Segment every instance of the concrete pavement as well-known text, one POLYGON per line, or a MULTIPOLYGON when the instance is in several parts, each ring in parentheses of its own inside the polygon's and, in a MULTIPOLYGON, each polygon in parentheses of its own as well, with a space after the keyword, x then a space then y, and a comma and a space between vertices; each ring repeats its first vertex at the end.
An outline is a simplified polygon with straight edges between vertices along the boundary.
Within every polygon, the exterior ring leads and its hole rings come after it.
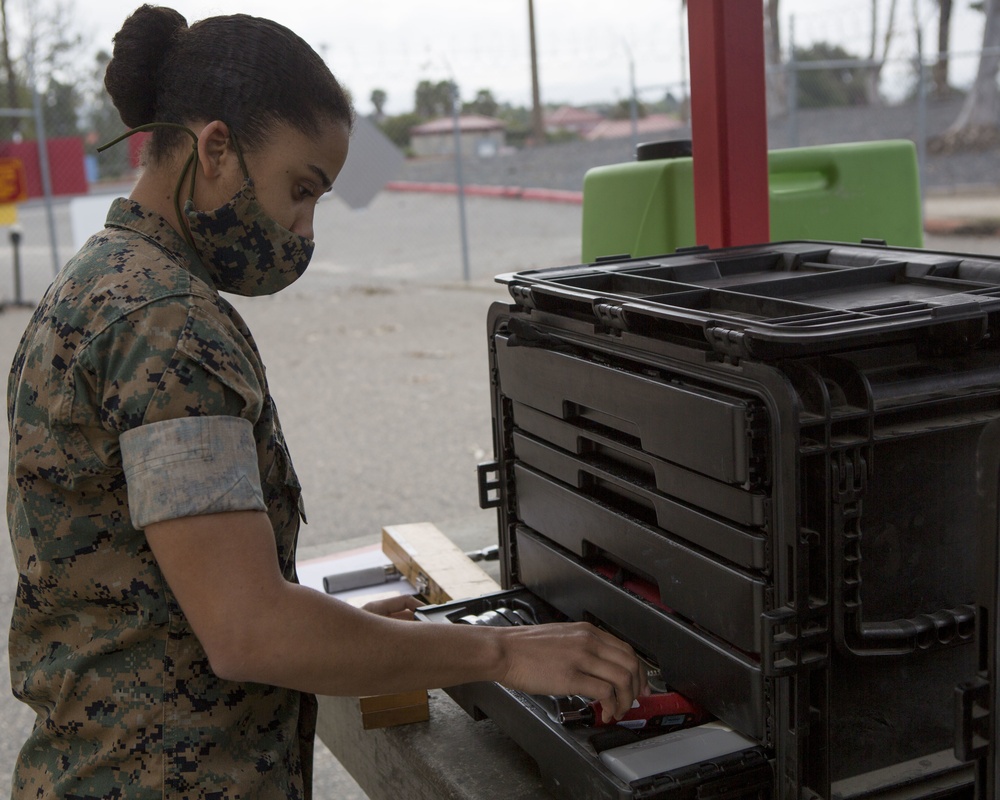
POLYGON ((925 199, 924 210, 924 227, 928 234, 946 236, 974 236, 989 238, 1000 236, 1000 188, 993 190, 940 190, 929 192, 925 199))

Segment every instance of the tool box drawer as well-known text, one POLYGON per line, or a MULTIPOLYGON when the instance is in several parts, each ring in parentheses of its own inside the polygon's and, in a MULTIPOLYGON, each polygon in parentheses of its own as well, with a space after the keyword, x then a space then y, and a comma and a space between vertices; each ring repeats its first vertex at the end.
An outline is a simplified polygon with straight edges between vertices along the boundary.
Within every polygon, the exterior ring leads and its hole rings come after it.
POLYGON ((762 645, 762 616, 765 610, 768 584, 763 577, 726 564, 614 508, 580 493, 569 486, 521 464, 516 464, 514 473, 520 519, 529 527, 583 559, 608 559, 634 575, 645 576, 656 588, 659 601, 681 617, 687 619, 748 652, 760 653, 762 645))
POLYGON ((625 435, 597 429, 584 421, 573 424, 514 402, 510 410, 515 428, 540 440, 597 464, 603 464, 626 473, 639 476, 661 493, 746 527, 761 528, 766 525, 768 498, 764 491, 751 491, 712 479, 646 453, 625 435))
MULTIPOLYGON (((475 683, 446 688, 447 693, 474 719, 490 718, 535 760, 544 783, 556 794, 576 800, 694 800, 698 798, 725 798, 729 800, 772 800, 774 782, 768 750, 759 743, 713 721, 666 734, 617 726, 599 728, 561 723, 546 711, 545 698, 538 698, 492 683, 475 683), (724 747, 718 748, 718 739, 723 739, 724 747)), ((565 620, 565 616, 525 588, 418 609, 417 617, 433 624, 476 624, 475 618, 498 613, 537 624, 565 620)))
POLYGON ((519 527, 517 538, 523 586, 572 619, 598 621, 601 625, 634 643, 659 665, 664 680, 682 694, 702 706, 738 731, 759 741, 765 738, 767 680, 764 676, 760 661, 659 608, 654 599, 643 598, 626 586, 615 585, 613 576, 603 577, 566 552, 524 527, 519 527))
POLYGON ((751 454, 762 455, 751 446, 754 407, 751 400, 667 382, 647 367, 648 374, 597 361, 593 353, 574 354, 530 346, 515 346, 507 336, 498 336, 496 348, 498 370, 505 395, 510 399, 560 419, 580 421, 633 439, 642 450, 714 479, 734 485, 752 486, 764 479, 755 469, 751 454))
POLYGON ((744 528, 660 493, 640 476, 630 475, 615 467, 582 460, 531 437, 516 432, 512 434, 513 452, 517 460, 580 490, 585 494, 602 499, 608 504, 632 515, 741 567, 761 570, 766 568, 766 537, 759 530, 744 528))

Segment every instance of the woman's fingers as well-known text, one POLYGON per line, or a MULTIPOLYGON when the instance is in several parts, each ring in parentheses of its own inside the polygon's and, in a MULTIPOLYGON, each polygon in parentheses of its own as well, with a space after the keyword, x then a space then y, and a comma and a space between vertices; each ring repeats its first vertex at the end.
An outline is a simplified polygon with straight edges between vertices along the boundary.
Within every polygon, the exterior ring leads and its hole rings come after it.
POLYGON ((500 683, 533 694, 580 694, 601 701, 605 722, 621 717, 630 709, 635 698, 646 691, 646 675, 641 662, 628 644, 586 623, 559 623, 555 624, 503 629, 507 668, 500 683))

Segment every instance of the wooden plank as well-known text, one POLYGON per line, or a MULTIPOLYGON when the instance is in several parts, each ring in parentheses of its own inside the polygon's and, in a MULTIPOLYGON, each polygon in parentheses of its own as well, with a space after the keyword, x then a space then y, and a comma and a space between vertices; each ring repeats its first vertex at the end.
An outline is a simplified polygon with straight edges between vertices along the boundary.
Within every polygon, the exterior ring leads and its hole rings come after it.
POLYGON ((384 527, 382 537, 382 548, 384 553, 425 599, 431 605, 469 597, 476 597, 501 590, 500 586, 434 525, 427 522, 384 527))

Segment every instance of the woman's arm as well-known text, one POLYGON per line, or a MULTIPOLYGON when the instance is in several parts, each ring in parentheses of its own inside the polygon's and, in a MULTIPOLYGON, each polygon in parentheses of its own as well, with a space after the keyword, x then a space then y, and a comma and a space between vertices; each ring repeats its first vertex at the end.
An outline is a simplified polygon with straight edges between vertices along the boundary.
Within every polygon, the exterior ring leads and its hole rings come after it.
POLYGON ((328 695, 380 694, 490 680, 533 694, 580 694, 600 700, 609 713, 619 718, 645 688, 645 675, 631 647, 585 622, 505 628, 454 625, 416 624, 355 608, 323 593, 285 581, 279 569, 270 522, 265 513, 249 511, 187 517, 148 525, 145 534, 163 574, 206 651, 214 672, 224 679, 259 682, 328 695))

